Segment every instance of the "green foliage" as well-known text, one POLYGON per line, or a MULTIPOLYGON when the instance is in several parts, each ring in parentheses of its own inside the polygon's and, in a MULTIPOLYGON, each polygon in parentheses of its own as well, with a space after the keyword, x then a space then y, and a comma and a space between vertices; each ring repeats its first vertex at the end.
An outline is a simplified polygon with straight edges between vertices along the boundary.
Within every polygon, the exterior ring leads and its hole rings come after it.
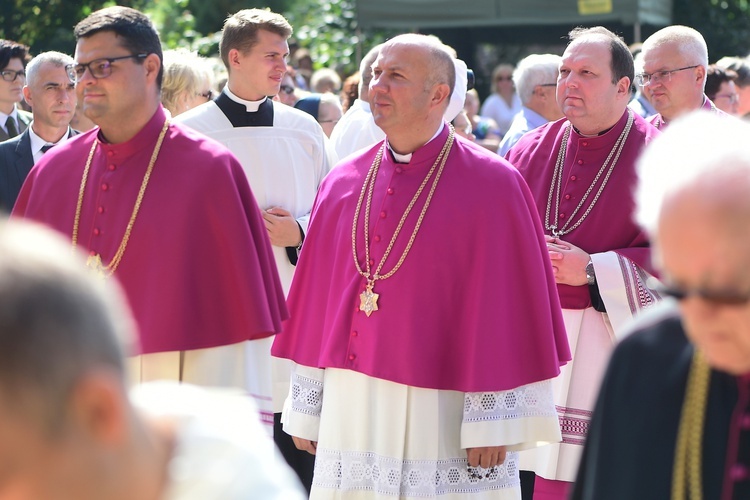
POLYGON ((301 46, 310 50, 316 69, 323 67, 330 67, 338 70, 340 74, 347 75, 354 73, 358 68, 360 58, 373 46, 385 40, 385 32, 374 32, 362 33, 358 32, 355 5, 355 0, 298 0, 286 14, 294 29, 294 37, 301 46))
POLYGON ((120 0, 116 2, 109 0, 0 0, 0 38, 11 39, 30 46, 33 54, 49 50, 57 50, 73 54, 75 45, 73 30, 74 26, 82 19, 94 11, 106 6, 117 4, 141 9, 147 0, 120 0))
POLYGON ((221 30, 225 19, 230 15, 242 9, 255 8, 268 8, 274 12, 284 12, 288 7, 292 0, 187 0, 187 5, 189 9, 193 14, 195 18, 195 30, 203 34, 214 33, 221 30))
POLYGON ((703 35, 707 43, 709 51, 709 59, 712 63, 724 56, 746 56, 750 51, 750 6, 748 0, 674 0, 673 9, 674 23, 686 25, 695 28, 703 35))

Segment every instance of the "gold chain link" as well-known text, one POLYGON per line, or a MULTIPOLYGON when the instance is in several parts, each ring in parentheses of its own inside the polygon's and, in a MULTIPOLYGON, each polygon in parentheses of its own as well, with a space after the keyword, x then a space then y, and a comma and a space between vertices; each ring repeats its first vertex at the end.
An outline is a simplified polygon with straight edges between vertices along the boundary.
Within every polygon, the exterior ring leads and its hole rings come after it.
POLYGON ((359 198, 353 219, 352 230, 352 246, 354 261, 359 274, 371 283, 389 278, 400 268, 411 248, 430 203, 446 162, 454 140, 454 126, 449 125, 449 135, 441 151, 403 214, 386 250, 374 273, 371 274, 369 243, 369 225, 371 204, 373 196, 375 182, 385 149, 386 143, 384 142, 372 164, 365 179, 359 198), (397 238, 408 216, 430 179, 437 167, 438 169, 431 187, 412 234, 404 251, 394 268, 383 276, 379 274, 394 245, 397 238), (364 237, 365 251, 365 262, 366 270, 362 270, 357 256, 356 239, 357 228, 359 216, 364 199, 367 192, 365 211, 364 237))
MULTIPOLYGON (((113 274, 119 265, 127 247, 132 230, 135 222, 154 166, 169 126, 169 120, 166 120, 160 133, 153 151, 139 191, 131 216, 127 225, 121 242, 114 256, 108 265, 101 265, 101 271, 107 271, 109 276, 113 274)), ((85 189, 94 153, 99 143, 98 139, 95 139, 87 159, 81 180, 75 214, 72 235, 72 248, 77 248, 79 226, 85 189)))

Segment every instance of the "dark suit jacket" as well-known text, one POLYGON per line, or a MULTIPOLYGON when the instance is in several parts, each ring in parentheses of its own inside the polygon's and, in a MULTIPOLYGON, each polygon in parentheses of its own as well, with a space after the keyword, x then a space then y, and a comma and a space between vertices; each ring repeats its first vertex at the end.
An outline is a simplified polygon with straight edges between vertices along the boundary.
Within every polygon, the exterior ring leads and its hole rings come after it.
MULTIPOLYGON (((18 115, 19 129, 19 137, 27 129, 32 120, 33 115, 25 110, 17 110, 18 115)), ((0 127, 0 142, 7 141, 9 137, 5 130, 0 127)))
MULTIPOLYGON (((0 143, 0 212, 11 212, 24 181, 34 164, 31 148, 29 131, 28 129, 16 137, 0 143)), ((69 137, 77 135, 77 131, 71 130, 69 137)))

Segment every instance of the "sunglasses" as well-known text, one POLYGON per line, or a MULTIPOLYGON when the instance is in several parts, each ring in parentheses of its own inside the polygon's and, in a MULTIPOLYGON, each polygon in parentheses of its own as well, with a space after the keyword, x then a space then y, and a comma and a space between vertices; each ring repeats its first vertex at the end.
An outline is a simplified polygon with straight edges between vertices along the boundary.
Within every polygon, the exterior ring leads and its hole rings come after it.
POLYGON ((280 91, 287 95, 291 95, 294 91, 296 89, 292 86, 286 85, 281 85, 280 87, 280 91))

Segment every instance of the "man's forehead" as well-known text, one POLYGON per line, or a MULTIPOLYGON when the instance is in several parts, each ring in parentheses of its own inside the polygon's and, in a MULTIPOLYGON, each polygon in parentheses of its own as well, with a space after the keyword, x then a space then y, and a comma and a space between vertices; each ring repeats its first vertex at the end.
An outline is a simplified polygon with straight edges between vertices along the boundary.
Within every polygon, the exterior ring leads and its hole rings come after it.
POLYGON ((659 70, 674 66, 676 64, 682 64, 684 58, 677 44, 673 42, 665 42, 661 44, 643 52, 643 61, 644 69, 653 70, 659 70))

